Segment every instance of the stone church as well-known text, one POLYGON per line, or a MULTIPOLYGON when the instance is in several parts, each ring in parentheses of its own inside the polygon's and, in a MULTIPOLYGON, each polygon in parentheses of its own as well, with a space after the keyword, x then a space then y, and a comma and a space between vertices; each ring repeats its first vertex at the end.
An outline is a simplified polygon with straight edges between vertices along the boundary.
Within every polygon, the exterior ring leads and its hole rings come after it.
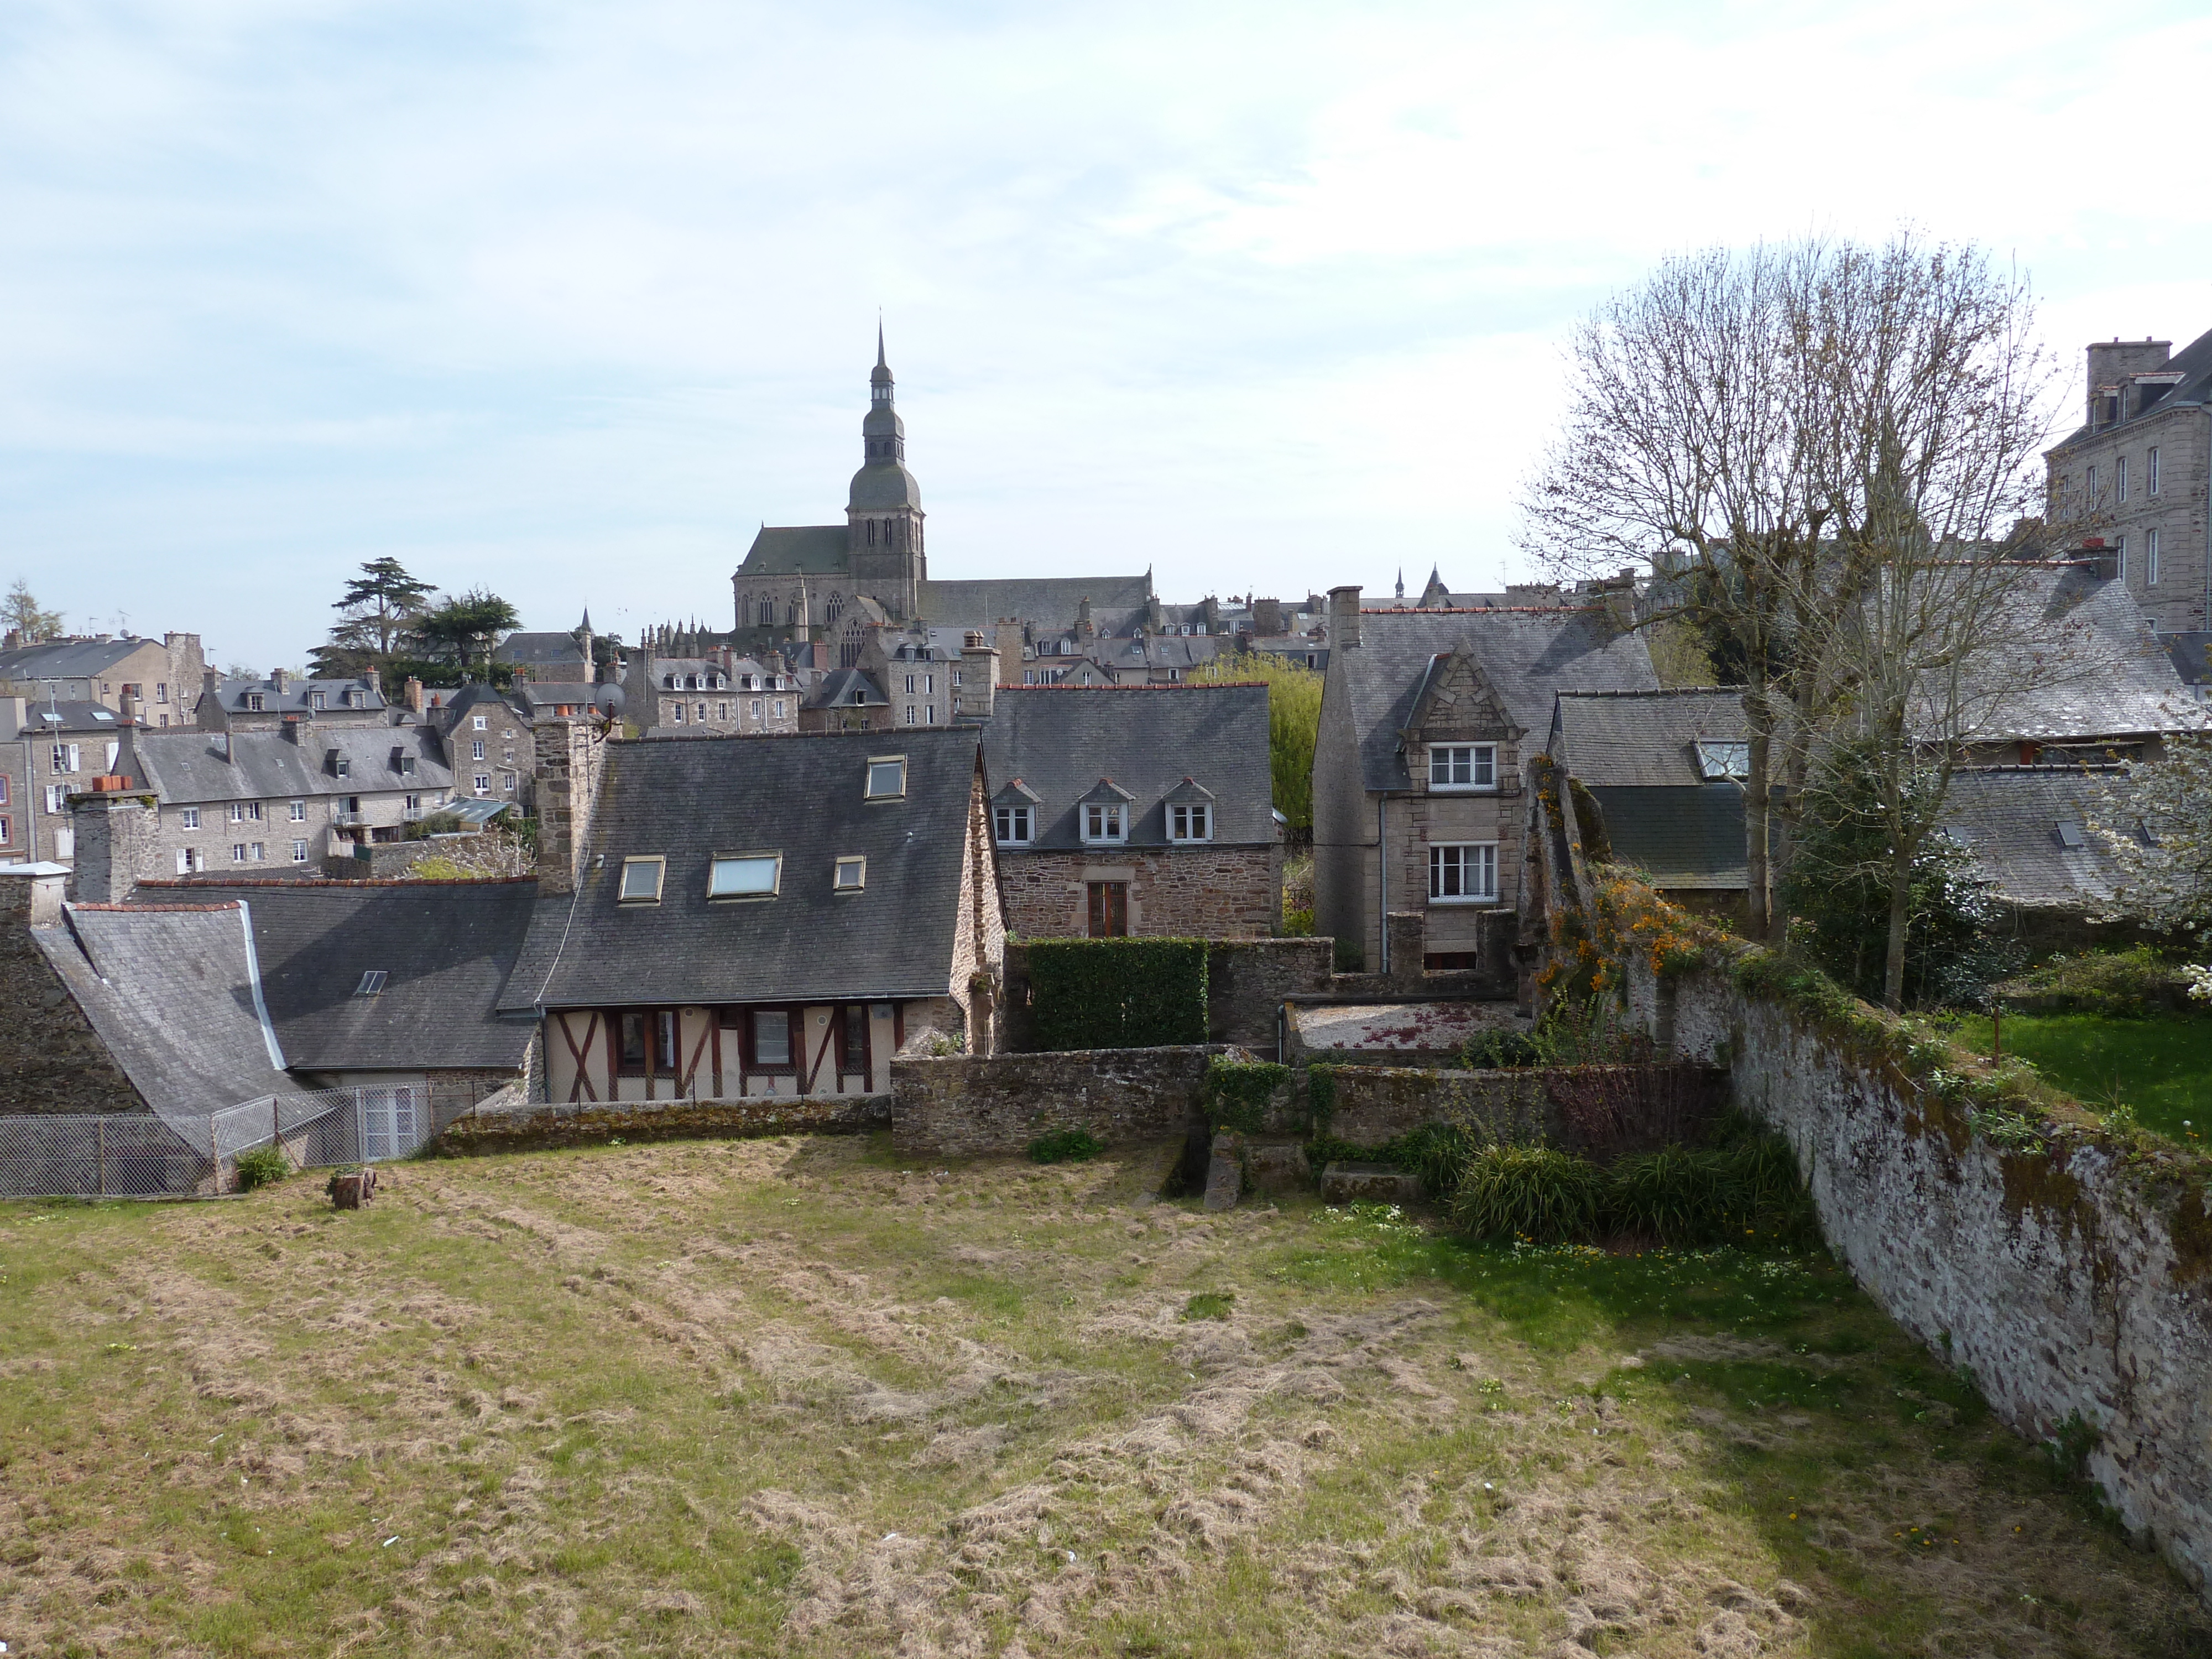
POLYGON ((878 361, 872 372, 870 407, 863 422, 863 464, 852 477, 843 525, 763 526, 732 580, 736 642, 792 636, 833 641, 840 666, 855 665, 870 628, 888 624, 995 633, 1000 623, 1019 623, 1030 640, 1075 631, 1079 620, 1091 634, 1117 636, 1160 630, 1166 622, 1147 571, 1139 575, 933 581, 928 576, 925 515, 917 480, 906 466, 904 422, 895 407, 895 385, 879 329, 878 361))

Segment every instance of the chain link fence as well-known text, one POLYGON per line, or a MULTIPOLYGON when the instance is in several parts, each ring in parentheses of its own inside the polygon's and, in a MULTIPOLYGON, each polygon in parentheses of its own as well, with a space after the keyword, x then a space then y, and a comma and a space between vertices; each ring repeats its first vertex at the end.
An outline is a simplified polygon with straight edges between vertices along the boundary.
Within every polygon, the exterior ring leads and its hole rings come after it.
POLYGON ((274 1144, 296 1168, 333 1167, 409 1156, 434 1128, 420 1091, 400 1087, 326 1090, 267 1096, 201 1115, 169 1109, 128 1115, 0 1116, 0 1197, 213 1195, 237 1188, 236 1161, 240 1154, 274 1144))

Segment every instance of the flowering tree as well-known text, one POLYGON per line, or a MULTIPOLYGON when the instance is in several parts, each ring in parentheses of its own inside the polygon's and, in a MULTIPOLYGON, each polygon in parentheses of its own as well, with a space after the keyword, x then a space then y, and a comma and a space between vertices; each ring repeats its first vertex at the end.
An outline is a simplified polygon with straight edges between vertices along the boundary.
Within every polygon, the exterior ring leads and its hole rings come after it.
POLYGON ((2123 776, 2105 786, 2094 828, 2120 867, 2123 878, 2114 899, 2114 919, 2133 919, 2161 932, 2186 934, 2200 944, 2212 942, 2212 732, 2169 734, 2163 760, 2130 763, 2123 776))

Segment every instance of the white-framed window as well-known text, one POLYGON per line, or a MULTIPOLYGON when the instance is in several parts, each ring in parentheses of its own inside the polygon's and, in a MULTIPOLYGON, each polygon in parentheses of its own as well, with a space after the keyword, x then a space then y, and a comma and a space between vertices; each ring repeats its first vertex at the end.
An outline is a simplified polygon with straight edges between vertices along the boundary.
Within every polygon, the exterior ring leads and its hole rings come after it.
POLYGON ((995 839, 1002 845, 1026 845, 1032 838, 1032 809, 1028 805, 1001 805, 994 809, 995 839))
POLYGON ((781 854, 776 853, 716 855, 711 861, 708 898, 712 899, 775 897, 780 889, 781 854))
POLYGON ((2152 446, 2147 450, 2145 473, 2146 495, 2155 495, 2160 491, 2160 448, 2152 446))
POLYGON ((205 857, 199 848, 179 848, 176 854, 177 873, 182 875, 204 871, 206 867, 205 857))
POLYGON ((1496 745, 1489 744, 1432 744, 1429 747, 1429 784, 1431 790, 1489 790, 1496 788, 1496 745))
POLYGON ((707 704, 702 701, 696 703, 694 708, 695 723, 703 723, 707 719, 707 704))
POLYGON ((730 704, 726 700, 717 702, 717 720, 726 723, 730 718, 730 704))
POLYGON ((2124 533, 2116 538, 2115 574, 2123 580, 2128 574, 2128 538, 2124 533))
POLYGON ((312 708, 318 711, 325 709, 327 706, 326 693, 320 690, 311 692, 310 703, 312 708))
POLYGON ((625 858, 620 877, 617 897, 621 903, 658 903, 660 899, 665 866, 665 855, 635 855, 625 858))
POLYGON ((255 862, 265 861, 265 843, 258 842, 250 843, 250 860, 255 862))
POLYGON ((306 803, 302 800, 293 800, 289 805, 289 821, 295 823, 305 823, 307 817, 306 803))
POLYGON ((410 1086, 363 1090, 361 1097, 364 1138, 363 1158, 371 1162, 408 1156, 421 1144, 415 1090, 410 1086))
POLYGON ((474 793, 480 796, 490 793, 491 777, 489 773, 474 774, 472 779, 474 793))
POLYGON ((246 698, 246 708, 250 712, 262 712, 264 708, 264 699, 262 693, 249 693, 246 698))
POLYGON ((295 863, 303 863, 308 860, 308 842, 303 839, 294 839, 291 842, 291 860, 295 863))
POLYGON ((1432 844, 1430 848, 1430 899, 1431 902, 1494 902, 1497 898, 1497 845, 1493 842, 1432 844))
POLYGON ((66 811, 68 791, 66 786, 46 786, 44 792, 45 810, 49 815, 60 814, 66 811))
POLYGON ((750 717, 757 723, 763 717, 763 701, 757 697, 750 701, 750 717))
POLYGON ((872 800, 902 798, 906 792, 906 761, 903 756, 870 757, 867 764, 865 799, 872 800))
POLYGON ((833 878, 833 890, 841 893, 858 892, 864 890, 866 880, 866 855, 839 856, 835 862, 833 878))
POLYGON ((784 719, 786 713, 786 701, 779 698, 773 701, 773 718, 779 720, 784 719))
POLYGON ((517 775, 513 772, 501 772, 501 787, 502 791, 510 793, 515 790, 517 784, 517 775))
POLYGON ((914 704, 907 704, 904 709, 904 724, 910 726, 915 725, 916 721, 916 709, 914 704))
POLYGON ((679 701, 669 705, 671 718, 670 723, 678 725, 685 723, 686 716, 685 704, 679 701))
POLYGON ((904 676, 904 690, 907 695, 914 695, 917 689, 917 676, 910 673, 904 676))
POLYGON ((2129 498, 2130 475, 2127 457, 2124 454, 2116 458, 2114 467, 2113 485, 2116 501, 2124 503, 2129 498))
POLYGON ((477 714, 472 716, 472 730, 482 731, 488 729, 488 715, 482 714, 477 714))
POLYGON ((404 798, 404 808, 406 812, 419 812, 422 809, 422 796, 418 793, 406 793, 404 798))
POLYGON ((481 761, 486 757, 486 744, 483 739, 475 739, 471 744, 471 759, 481 761))
POLYGON ((1210 841, 1212 823, 1210 803, 1171 803, 1169 807, 1170 840, 1179 842, 1210 841))
POLYGON ((1023 674, 1023 684, 1026 686, 1032 686, 1037 684, 1037 671, 1031 669, 1024 669, 1023 674))
POLYGON ((2099 491, 2099 471, 2095 465, 2091 464, 2086 469, 2087 493, 2090 504, 2094 508, 2099 491))
POLYGON ((963 682, 963 670, 957 668, 951 670, 951 686, 956 690, 962 688, 963 682))
POLYGON ((246 861, 247 849, 246 843, 233 843, 231 856, 234 863, 243 863, 246 861))
POLYGON ((198 807, 186 807, 180 810, 180 828, 190 830, 196 830, 201 827, 201 815, 198 807))
POLYGON ((2159 529, 2154 526, 2146 528, 2144 534, 2144 551, 2143 564, 2145 586, 2159 585, 2160 578, 2160 557, 2159 529))
POLYGON ((1101 843, 1122 842, 1126 836, 1126 816, 1123 806, 1118 803, 1088 803, 1083 808, 1083 838, 1085 842, 1101 843))
POLYGON ((167 683, 156 683, 155 702, 161 705, 165 705, 169 702, 167 683))
POLYGON ((64 743, 52 744, 50 758, 52 771, 57 775, 72 775, 78 771, 81 763, 81 744, 64 743))
POLYGON ((933 725, 936 724, 934 704, 925 705, 924 711, 924 724, 933 725))
POLYGON ((242 802, 232 802, 228 807, 228 821, 234 823, 244 822, 246 815, 246 804, 242 802))

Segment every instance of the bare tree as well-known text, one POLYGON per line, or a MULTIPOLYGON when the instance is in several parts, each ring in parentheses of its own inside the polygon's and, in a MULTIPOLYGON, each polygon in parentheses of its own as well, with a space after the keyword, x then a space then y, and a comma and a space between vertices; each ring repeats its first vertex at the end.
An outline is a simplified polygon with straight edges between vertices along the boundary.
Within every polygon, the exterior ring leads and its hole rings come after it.
POLYGON ((45 610, 39 604, 26 580, 19 575, 4 598, 0 598, 0 625, 17 635, 21 642, 27 645, 44 642, 61 632, 64 622, 61 612, 45 610))

